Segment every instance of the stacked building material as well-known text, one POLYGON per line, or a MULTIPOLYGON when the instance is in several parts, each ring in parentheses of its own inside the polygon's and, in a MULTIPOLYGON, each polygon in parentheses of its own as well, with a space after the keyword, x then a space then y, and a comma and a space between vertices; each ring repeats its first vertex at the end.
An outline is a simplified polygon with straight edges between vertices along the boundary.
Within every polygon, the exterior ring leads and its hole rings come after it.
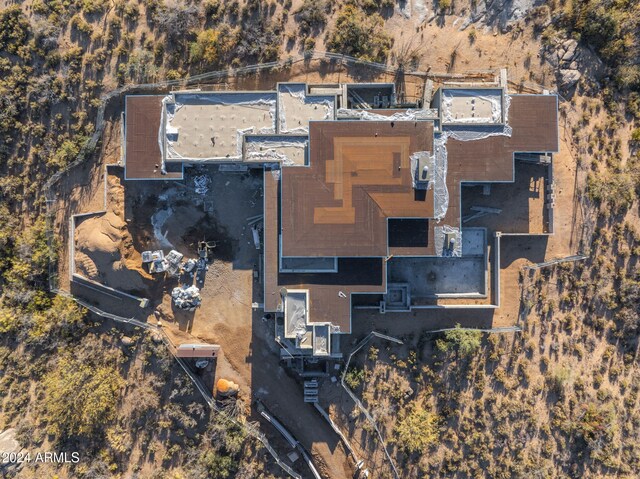
POLYGON ((181 269, 181 262, 184 256, 183 254, 175 250, 171 250, 165 259, 168 264, 167 270, 171 276, 176 276, 180 273, 181 269))

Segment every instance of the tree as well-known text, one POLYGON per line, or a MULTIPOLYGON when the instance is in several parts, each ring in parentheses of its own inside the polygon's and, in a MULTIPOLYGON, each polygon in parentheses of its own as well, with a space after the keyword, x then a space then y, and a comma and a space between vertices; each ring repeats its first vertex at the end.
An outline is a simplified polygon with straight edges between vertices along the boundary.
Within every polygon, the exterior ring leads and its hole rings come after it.
POLYGON ((422 453, 431 445, 437 443, 439 436, 439 417, 434 413, 425 409, 419 403, 413 403, 409 411, 405 411, 404 415, 395 426, 396 443, 408 453, 422 453))
POLYGON ((161 30, 165 31, 170 38, 176 40, 184 37, 187 32, 198 26, 200 22, 199 15, 199 9, 197 5, 191 4, 187 5, 181 0, 168 0, 165 5, 158 8, 154 13, 153 17, 155 22, 161 30))
POLYGON ((29 33, 29 22, 19 6, 13 6, 0 11, 0 51, 5 51, 13 54, 17 53, 19 47, 23 45, 26 41, 29 33))
POLYGON ((190 61, 196 63, 202 62, 208 65, 216 65, 226 58, 233 47, 235 43, 235 35, 227 25, 225 25, 218 29, 209 29, 201 31, 198 35, 196 41, 190 44, 190 61))
POLYGON ((300 8, 295 13, 295 17, 298 22, 301 35, 306 36, 315 32, 325 25, 329 8, 329 4, 324 0, 305 0, 300 8))
POLYGON ((445 338, 461 355, 468 356, 480 349, 482 333, 476 330, 462 329, 460 324, 458 323, 454 329, 445 332, 445 338))
POLYGON ((383 31, 384 23, 382 17, 377 13, 368 15, 361 9, 353 5, 347 5, 342 8, 337 18, 335 27, 330 34, 327 44, 330 51, 349 55, 366 61, 379 62, 385 61, 393 44, 392 38, 383 31))

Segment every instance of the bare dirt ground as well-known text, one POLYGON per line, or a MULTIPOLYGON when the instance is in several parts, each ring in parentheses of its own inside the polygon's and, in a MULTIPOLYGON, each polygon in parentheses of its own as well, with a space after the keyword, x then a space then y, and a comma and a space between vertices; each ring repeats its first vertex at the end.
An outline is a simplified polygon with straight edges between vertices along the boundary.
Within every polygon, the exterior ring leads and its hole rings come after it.
MULTIPOLYGON (((109 275, 96 275, 95 279, 111 286, 130 291, 151 299, 150 307, 144 310, 122 301, 115 305, 113 299, 76 285, 75 289, 107 311, 124 311, 157 324, 159 318, 173 344, 205 342, 223 345, 222 351, 215 363, 215 370, 201 377, 212 389, 216 378, 225 377, 238 383, 247 402, 260 399, 310 451, 316 465, 326 477, 348 477, 351 466, 338 439, 321 417, 309 406, 304 404, 299 384, 285 373, 279 363, 279 352, 273 339, 273 322, 263 318, 263 313, 253 308, 253 303, 262 303, 263 285, 253 277, 260 260, 247 219, 263 213, 261 173, 219 173, 216 166, 187 169, 184 181, 164 182, 128 182, 120 195, 112 193, 123 188, 117 175, 109 175, 108 214, 89 218, 81 223, 76 232, 77 241, 93 259, 92 263, 108 269, 109 275), (215 241, 213 261, 201 282, 196 279, 195 284, 201 288, 203 303, 195 312, 181 311, 172 305, 170 292, 180 281, 163 275, 152 276, 141 267, 141 251, 174 248, 188 257, 195 257, 198 240, 215 241), (209 190, 205 195, 196 194, 193 179, 202 174, 210 179, 209 190), (128 269, 113 269, 111 265, 120 250, 125 250, 131 264, 128 269), (162 224, 152 222, 161 212, 162 224)), ((259 416, 252 412, 251 420, 261 420, 259 416)))

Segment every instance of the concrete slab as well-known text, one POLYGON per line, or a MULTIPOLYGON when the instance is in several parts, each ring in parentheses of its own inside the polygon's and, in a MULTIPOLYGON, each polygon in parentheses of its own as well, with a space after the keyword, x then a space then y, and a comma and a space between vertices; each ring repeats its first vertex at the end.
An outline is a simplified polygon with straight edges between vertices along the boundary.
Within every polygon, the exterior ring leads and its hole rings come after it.
POLYGON ((387 263, 388 271, 388 283, 409 283, 412 299, 436 297, 442 295, 486 295, 486 277, 484 257, 477 257, 473 256, 457 258, 453 257, 426 258, 393 258, 387 263))
POLYGON ((462 257, 475 256, 484 256, 487 242, 486 235, 486 230, 483 228, 462 228, 462 257))

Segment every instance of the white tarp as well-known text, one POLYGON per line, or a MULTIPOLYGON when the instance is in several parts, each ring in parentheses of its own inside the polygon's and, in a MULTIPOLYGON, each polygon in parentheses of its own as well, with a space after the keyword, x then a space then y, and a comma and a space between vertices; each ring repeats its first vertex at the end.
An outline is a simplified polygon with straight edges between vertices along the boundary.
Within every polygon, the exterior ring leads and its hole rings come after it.
POLYGON ((474 141, 483 139, 494 136, 511 136, 512 130, 508 123, 508 114, 510 103, 510 96, 505 94, 505 100, 504 125, 500 125, 484 127, 469 125, 470 126, 443 127, 443 132, 434 136, 435 177, 434 182, 434 217, 438 220, 443 219, 448 208, 449 200, 448 190, 446 184, 446 177, 448 165, 447 156, 447 149, 446 145, 449 137, 459 141, 474 141))
POLYGON ((461 229, 447 225, 442 226, 436 226, 434 229, 434 244, 437 256, 454 257, 462 257, 462 238, 461 229), (447 235, 454 240, 448 243, 445 240, 447 235))
POLYGON ((264 136, 266 137, 252 137, 245 142, 245 158, 247 161, 280 162, 285 165, 295 165, 296 163, 293 159, 287 156, 284 150, 293 148, 301 150, 300 153, 304 158, 305 150, 308 145, 308 137, 279 137, 277 138, 264 136))
POLYGON ((289 292, 285 299, 285 314, 286 332, 288 337, 302 335, 306 334, 307 328, 307 313, 306 294, 301 292, 289 292))

